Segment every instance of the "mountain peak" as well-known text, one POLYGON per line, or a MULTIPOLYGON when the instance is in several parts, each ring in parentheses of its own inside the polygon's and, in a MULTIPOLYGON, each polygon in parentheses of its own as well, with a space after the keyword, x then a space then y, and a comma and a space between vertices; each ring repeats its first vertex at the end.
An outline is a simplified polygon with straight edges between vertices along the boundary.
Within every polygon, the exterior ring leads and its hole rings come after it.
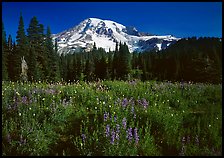
POLYGON ((92 49, 94 43, 96 43, 96 47, 102 47, 107 51, 111 50, 115 50, 116 42, 122 42, 123 44, 125 41, 129 48, 130 52, 136 51, 140 51, 156 49, 158 50, 165 49, 169 45, 174 42, 180 39, 170 36, 172 35, 162 36, 149 35, 146 33, 141 33, 133 26, 125 26, 111 20, 104 20, 97 18, 87 18, 81 22, 75 27, 54 35, 53 36, 53 40, 56 39, 58 40, 59 53, 66 53, 83 50, 88 51, 92 49))

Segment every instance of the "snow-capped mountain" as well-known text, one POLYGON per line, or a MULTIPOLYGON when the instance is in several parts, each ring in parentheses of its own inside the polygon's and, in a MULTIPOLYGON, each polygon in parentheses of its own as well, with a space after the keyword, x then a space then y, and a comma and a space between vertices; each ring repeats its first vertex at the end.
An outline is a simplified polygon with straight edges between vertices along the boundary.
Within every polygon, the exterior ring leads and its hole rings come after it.
POLYGON ((170 44, 174 43, 181 38, 176 38, 170 35, 161 36, 153 35, 152 34, 139 32, 135 27, 125 26, 121 24, 114 22, 110 20, 103 20, 96 18, 90 18, 83 21, 78 25, 70 29, 64 31, 60 33, 52 35, 53 40, 57 39, 58 45, 58 49, 59 53, 69 53, 76 52, 81 50, 90 51, 93 47, 95 41, 95 43, 97 48, 102 47, 108 52, 110 48, 112 52, 115 48, 116 42, 122 42, 123 44, 125 41, 129 48, 130 52, 137 51, 141 52, 141 51, 154 49, 159 50, 167 48, 170 44))

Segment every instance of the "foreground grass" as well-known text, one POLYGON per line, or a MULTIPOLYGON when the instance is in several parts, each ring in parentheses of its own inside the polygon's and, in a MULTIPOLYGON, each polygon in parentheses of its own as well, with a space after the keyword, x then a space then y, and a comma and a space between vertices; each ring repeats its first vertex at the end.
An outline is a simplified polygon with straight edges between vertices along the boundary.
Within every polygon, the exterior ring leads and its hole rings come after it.
POLYGON ((87 82, 48 84, 50 83, 28 83, 2 82, 2 149, 3 155, 123 155, 145 155, 149 156, 154 155, 221 155, 222 149, 222 97, 221 93, 222 89, 222 85, 197 84, 185 83, 181 85, 180 83, 160 82, 153 81, 147 82, 134 81, 130 82, 117 81, 87 82))

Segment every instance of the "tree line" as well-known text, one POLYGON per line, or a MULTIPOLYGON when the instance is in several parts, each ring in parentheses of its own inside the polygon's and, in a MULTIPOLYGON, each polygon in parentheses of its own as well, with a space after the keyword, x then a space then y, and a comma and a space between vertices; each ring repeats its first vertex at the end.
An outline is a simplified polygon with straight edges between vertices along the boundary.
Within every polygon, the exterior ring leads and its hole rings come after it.
POLYGON ((194 37, 182 39, 178 41, 164 50, 158 52, 155 50, 149 52, 147 51, 141 53, 137 52, 130 53, 126 43, 117 43, 114 51, 107 52, 102 48, 97 48, 95 44, 92 50, 88 52, 83 51, 78 53, 60 54, 58 53, 57 40, 52 41, 50 27, 48 26, 45 33, 44 25, 39 23, 36 17, 32 18, 27 29, 27 35, 25 32, 23 18, 21 14, 20 16, 16 40, 17 43, 13 42, 10 34, 6 40, 6 34, 4 30, 4 26, 2 21, 2 79, 14 81, 20 80, 21 68, 21 57, 24 56, 28 66, 28 81, 37 81, 41 80, 48 81, 59 81, 61 80, 71 82, 79 80, 90 81, 94 81, 99 79, 114 80, 126 80, 139 79, 144 81, 149 80, 189 81, 198 82, 222 83, 222 42, 220 38, 208 37, 202 37, 198 38, 194 37))
POLYGON ((24 24, 22 14, 20 16, 17 34, 16 39, 16 43, 11 41, 13 40, 10 34, 7 41, 3 21, 2 24, 2 80, 8 80, 15 81, 20 80, 21 68, 21 58, 24 56, 28 66, 28 81, 49 80, 53 80, 55 81, 60 80, 59 63, 58 65, 60 59, 57 53, 57 49, 55 49, 57 46, 57 42, 54 46, 51 36, 51 31, 49 25, 47 28, 45 33, 44 25, 39 23, 39 22, 35 16, 31 19, 29 26, 27 29, 27 35, 25 32, 24 24))

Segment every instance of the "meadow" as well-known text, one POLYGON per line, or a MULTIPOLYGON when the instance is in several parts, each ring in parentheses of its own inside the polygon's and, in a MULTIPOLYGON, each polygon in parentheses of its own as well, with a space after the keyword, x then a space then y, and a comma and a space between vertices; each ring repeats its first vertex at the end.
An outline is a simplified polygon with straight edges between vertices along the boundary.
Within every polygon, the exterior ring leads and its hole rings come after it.
POLYGON ((213 156, 222 155, 222 85, 195 83, 189 83, 149 81, 145 82, 136 80, 132 81, 109 81, 62 83, 64 82, 52 83, 37 82, 33 83, 10 82, 2 81, 2 156, 17 155, 36 155, 46 156, 53 155, 73 156, 78 155, 99 156, 97 155, 144 156, 176 155, 179 156, 213 156))

